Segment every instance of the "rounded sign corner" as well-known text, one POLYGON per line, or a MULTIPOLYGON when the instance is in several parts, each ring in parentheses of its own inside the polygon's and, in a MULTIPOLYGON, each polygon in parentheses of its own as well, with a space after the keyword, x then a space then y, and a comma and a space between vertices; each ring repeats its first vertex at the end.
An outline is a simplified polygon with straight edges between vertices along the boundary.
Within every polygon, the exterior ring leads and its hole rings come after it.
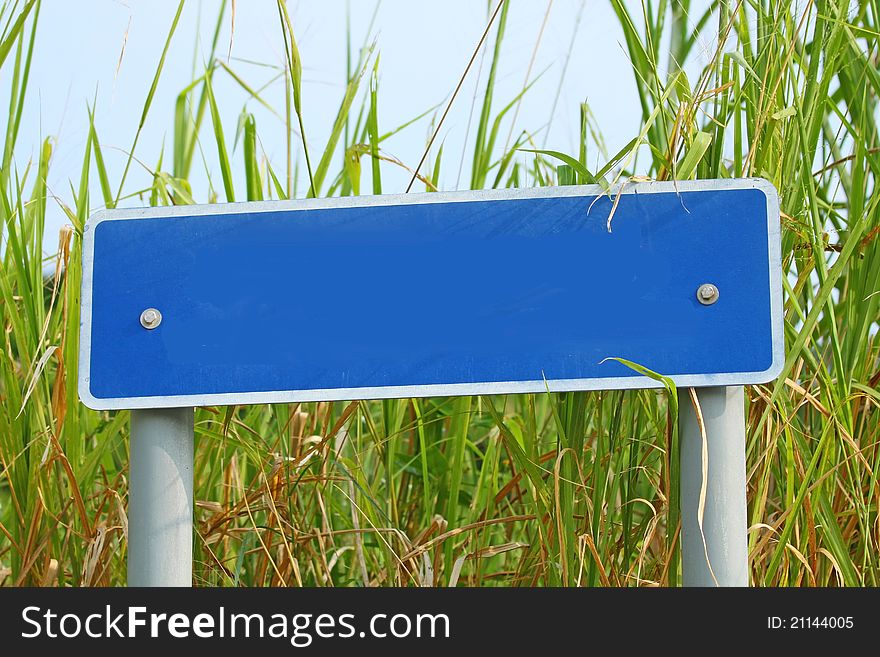
POLYGON ((83 405, 92 410, 100 411, 103 410, 111 410, 106 400, 95 397, 91 392, 88 380, 81 379, 78 384, 78 395, 80 400, 83 405))

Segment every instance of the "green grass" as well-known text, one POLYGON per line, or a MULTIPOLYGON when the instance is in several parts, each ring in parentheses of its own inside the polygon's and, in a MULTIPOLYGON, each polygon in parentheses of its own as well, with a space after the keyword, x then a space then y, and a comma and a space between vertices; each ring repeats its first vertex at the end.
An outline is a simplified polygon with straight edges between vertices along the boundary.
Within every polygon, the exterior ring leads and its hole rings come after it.
MULTIPOLYGON (((634 176, 669 179, 763 176, 777 185, 782 203, 787 360, 778 381, 746 389, 751 575, 754 584, 792 586, 880 585, 878 494, 880 407, 877 325, 880 308, 880 224, 876 181, 880 172, 878 0, 818 0, 808 3, 714 1, 704 16, 693 13, 689 0, 640 4, 610 0, 624 36, 643 121, 628 146, 591 169, 601 132, 586 105, 581 107, 581 145, 575 155, 546 150, 543 135, 509 123, 521 98, 495 98, 494 80, 506 67, 501 56, 505 22, 516 3, 502 9, 484 46, 487 66, 476 101, 468 174, 474 188, 599 182, 612 192, 634 176), (686 77, 698 43, 710 45, 710 62, 693 80, 686 77), (496 136, 510 131, 504 148, 496 136)), ((644 586, 676 584, 679 577, 674 397, 658 391, 610 392, 209 408, 197 410, 195 580, 197 585, 365 585, 644 586)), ((262 104, 259 91, 215 57, 176 98, 172 142, 162 150, 149 190, 130 189, 124 170, 107 169, 92 111, 79 118, 90 128, 79 178, 57 199, 45 187, 54 147, 48 138, 25 167, 14 158, 26 96, 40 2, 4 2, 0 11, 0 70, 11 89, 0 176, 0 584, 117 585, 125 582, 128 414, 88 411, 76 395, 81 233, 85 218, 98 207, 149 200, 152 205, 400 191, 382 189, 383 171, 407 165, 383 151, 383 141, 400 128, 383 123, 378 46, 349 47, 348 77, 329 140, 323 145, 306 140, 310 117, 293 17, 279 4, 278 30, 285 46, 286 104, 272 109, 288 126, 284 161, 267 161, 253 115, 241 117, 242 149, 228 148, 237 118, 217 107, 212 83, 227 75, 262 104), (47 258, 42 251, 47 203, 60 203, 72 226, 62 231, 58 253, 47 258), (195 162, 208 151, 217 153, 222 177, 197 190, 188 182, 195 162), (246 187, 236 190, 234 171, 245 171, 246 187)), ((168 36, 134 131, 133 158, 161 76, 168 41, 188 38, 175 30, 178 13, 170 16, 168 36)), ((442 148, 435 149, 417 174, 428 190, 441 186, 442 148)), ((220 13, 212 47, 227 16, 220 13)))

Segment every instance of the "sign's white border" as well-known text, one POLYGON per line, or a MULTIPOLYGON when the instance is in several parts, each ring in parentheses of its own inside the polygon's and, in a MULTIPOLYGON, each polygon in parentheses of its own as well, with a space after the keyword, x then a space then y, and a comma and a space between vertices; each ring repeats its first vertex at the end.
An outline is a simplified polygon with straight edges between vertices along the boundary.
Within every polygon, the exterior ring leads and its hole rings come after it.
MULTIPOLYGON (((600 195, 605 191, 598 185, 409 194, 165 207, 103 210, 91 215, 84 228, 83 240, 79 370, 78 387, 81 400, 87 407, 98 410, 182 407, 417 397, 552 392, 591 390, 656 388, 662 385, 645 376, 374 387, 137 397, 129 398, 95 398, 90 390, 92 287, 95 227, 102 222, 134 219, 380 206, 600 195)), ((767 200, 770 295, 771 299, 772 363, 766 371, 699 375, 669 375, 678 387, 726 386, 765 383, 779 375, 784 363, 784 350, 780 218, 778 194, 772 184, 761 178, 665 182, 625 183, 617 193, 628 194, 721 190, 756 189, 763 192, 767 200)))

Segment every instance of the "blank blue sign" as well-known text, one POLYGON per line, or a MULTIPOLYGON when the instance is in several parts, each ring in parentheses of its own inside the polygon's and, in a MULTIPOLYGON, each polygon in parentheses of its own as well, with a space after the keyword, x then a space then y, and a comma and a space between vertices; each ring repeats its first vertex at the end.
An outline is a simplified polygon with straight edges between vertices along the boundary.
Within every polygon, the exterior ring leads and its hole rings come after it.
POLYGON ((778 201, 774 188, 764 180, 627 184, 608 225, 613 199, 595 187, 569 187, 105 211, 93 216, 85 228, 80 393, 85 405, 98 409, 651 387, 658 385, 612 358, 628 359, 672 378, 681 386, 750 384, 772 380, 782 365, 781 287, 778 201), (696 290, 707 282, 718 288, 716 303, 700 304, 696 290), (158 327, 142 327, 141 313, 150 307, 162 313, 158 327))

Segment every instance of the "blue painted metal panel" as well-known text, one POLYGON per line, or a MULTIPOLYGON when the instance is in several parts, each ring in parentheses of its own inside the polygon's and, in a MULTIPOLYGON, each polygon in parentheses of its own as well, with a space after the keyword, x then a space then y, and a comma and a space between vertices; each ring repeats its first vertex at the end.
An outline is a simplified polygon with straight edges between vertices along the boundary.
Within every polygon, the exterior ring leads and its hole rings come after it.
POLYGON ((321 208, 320 204, 227 206, 223 214, 201 214, 202 208, 176 207, 174 216, 107 217, 90 225, 83 318, 85 346, 84 402, 97 407, 132 407, 211 403, 543 390, 546 381, 568 383, 551 389, 642 387, 655 384, 609 357, 622 357, 692 385, 714 383, 727 374, 726 384, 772 377, 780 337, 774 310, 774 241, 766 186, 623 194, 613 216, 611 233, 605 225, 612 205, 608 197, 561 188, 560 196, 492 198, 446 195, 393 205, 321 208), (720 290, 718 303, 707 307, 697 302, 696 289, 709 281, 720 290), (160 327, 146 331, 138 319, 147 307, 159 308, 163 317, 160 327))

